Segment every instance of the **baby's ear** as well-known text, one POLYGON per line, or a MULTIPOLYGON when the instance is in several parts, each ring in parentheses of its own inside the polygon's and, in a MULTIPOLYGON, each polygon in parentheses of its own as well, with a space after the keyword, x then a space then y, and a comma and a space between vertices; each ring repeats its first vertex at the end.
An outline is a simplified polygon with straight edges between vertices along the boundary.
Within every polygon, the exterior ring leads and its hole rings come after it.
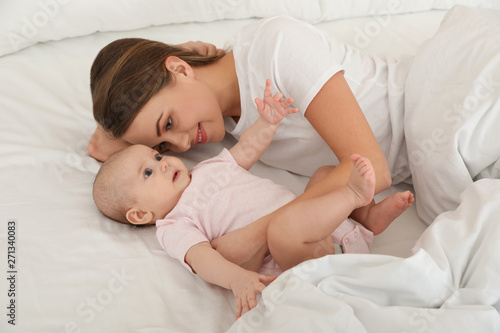
POLYGON ((126 214, 126 217, 129 222, 133 224, 140 225, 149 224, 152 222, 153 218, 153 213, 148 211, 145 211, 141 209, 134 207, 128 210, 126 214))

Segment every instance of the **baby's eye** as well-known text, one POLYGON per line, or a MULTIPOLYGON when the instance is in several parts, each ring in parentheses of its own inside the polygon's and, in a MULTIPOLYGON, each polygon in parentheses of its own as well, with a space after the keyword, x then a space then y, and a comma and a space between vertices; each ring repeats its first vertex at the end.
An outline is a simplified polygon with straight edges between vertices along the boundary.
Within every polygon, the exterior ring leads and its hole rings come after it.
POLYGON ((169 117, 167 120, 165 127, 166 131, 170 130, 170 129, 172 126, 172 119, 169 117))
POLYGON ((144 177, 147 178, 152 175, 153 171, 152 170, 148 168, 148 170, 147 168, 144 172, 144 177))
POLYGON ((157 161, 161 161, 163 158, 163 156, 158 154, 156 156, 155 154, 155 158, 157 161))

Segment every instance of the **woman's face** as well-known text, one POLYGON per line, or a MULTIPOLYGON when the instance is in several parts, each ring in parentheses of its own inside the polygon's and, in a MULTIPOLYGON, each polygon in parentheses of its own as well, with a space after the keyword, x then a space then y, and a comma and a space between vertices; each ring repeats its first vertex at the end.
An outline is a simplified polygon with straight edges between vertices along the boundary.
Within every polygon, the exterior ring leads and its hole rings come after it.
POLYGON ((218 142, 222 140, 225 134, 224 123, 221 109, 214 93, 204 84, 193 77, 177 74, 175 80, 152 97, 140 111, 122 138, 133 144, 143 144, 162 152, 169 150, 176 152, 183 152, 189 150, 192 146, 209 142, 218 142))

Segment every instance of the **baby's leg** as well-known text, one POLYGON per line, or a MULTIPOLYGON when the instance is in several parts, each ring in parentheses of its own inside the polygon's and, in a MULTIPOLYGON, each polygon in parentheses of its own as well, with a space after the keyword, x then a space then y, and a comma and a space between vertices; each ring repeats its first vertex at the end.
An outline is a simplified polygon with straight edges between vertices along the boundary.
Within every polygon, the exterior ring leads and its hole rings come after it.
POLYGON ((254 271, 258 272, 262 266, 265 257, 269 252, 267 242, 267 232, 270 220, 275 213, 273 213, 263 217, 256 221, 242 228, 231 232, 211 241, 212 247, 220 253, 226 259, 248 270, 254 271))
MULTIPOLYGON (((365 206, 356 209, 351 213, 350 217, 360 223, 365 227, 376 235, 380 234, 382 232, 413 203, 414 199, 413 194, 408 191, 400 192, 390 196, 377 204, 376 205, 374 200, 365 206)), ((307 185, 306 189, 323 180, 335 166, 322 166, 313 175, 307 185)), ((360 155, 352 155, 354 157, 360 155)))
POLYGON ((334 253, 334 244, 331 235, 334 230, 351 214, 352 210, 366 205, 372 201, 375 188, 375 174, 370 162, 364 158, 357 155, 352 157, 354 166, 347 184, 325 195, 307 200, 296 202, 279 211, 279 214, 274 215, 269 225, 268 232, 268 246, 273 257, 283 270, 294 266, 303 261, 334 253))
POLYGON ((330 165, 326 165, 317 169, 311 177, 309 181, 306 186, 305 191, 306 191, 312 186, 317 183, 321 182, 335 167, 336 166, 330 165))
POLYGON ((399 192, 388 197, 376 204, 374 202, 366 206, 354 210, 350 217, 360 223, 375 234, 376 236, 382 232, 414 202, 413 194, 409 191, 399 192))

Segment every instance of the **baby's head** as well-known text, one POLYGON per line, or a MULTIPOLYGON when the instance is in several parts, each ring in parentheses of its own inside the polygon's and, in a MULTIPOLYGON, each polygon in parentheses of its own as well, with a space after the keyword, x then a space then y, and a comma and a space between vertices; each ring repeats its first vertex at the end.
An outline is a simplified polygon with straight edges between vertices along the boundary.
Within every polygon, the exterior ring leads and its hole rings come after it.
POLYGON ((164 218, 167 213, 171 211, 178 202, 181 195, 190 183, 191 179, 188 169, 180 159, 170 156, 162 156, 156 151, 146 146, 140 145, 134 145, 113 154, 104 162, 96 176, 93 188, 93 195, 96 205, 103 214, 119 222, 140 225, 154 224, 157 219, 164 218))

